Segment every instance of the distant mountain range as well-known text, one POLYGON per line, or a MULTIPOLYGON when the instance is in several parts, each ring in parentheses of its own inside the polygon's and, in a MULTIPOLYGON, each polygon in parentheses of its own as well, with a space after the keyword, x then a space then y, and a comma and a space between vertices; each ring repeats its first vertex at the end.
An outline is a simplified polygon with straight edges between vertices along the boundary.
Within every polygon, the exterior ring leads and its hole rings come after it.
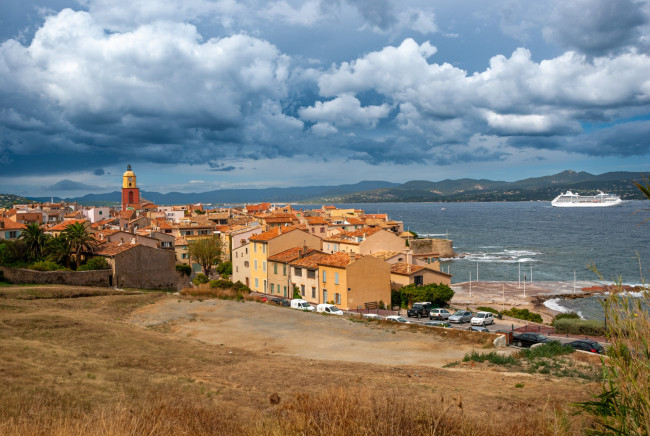
MULTIPOLYGON (((160 205, 200 203, 222 204, 267 202, 285 203, 340 203, 395 202, 522 201, 544 200, 549 201, 562 192, 570 189, 583 194, 594 193, 598 190, 619 195, 624 199, 643 199, 633 182, 642 180, 643 174, 635 172, 612 172, 599 175, 568 170, 551 176, 532 178, 512 182, 470 179, 446 180, 435 182, 415 180, 401 184, 382 181, 365 181, 354 184, 335 186, 314 186, 283 188, 245 189, 226 189, 197 193, 185 193, 173 192, 162 194, 157 192, 141 191, 141 196, 147 200, 160 205)), ((120 191, 104 194, 89 194, 81 197, 63 199, 66 201, 84 204, 103 205, 120 204, 120 191)), ((38 201, 50 201, 50 197, 32 198, 38 201)))

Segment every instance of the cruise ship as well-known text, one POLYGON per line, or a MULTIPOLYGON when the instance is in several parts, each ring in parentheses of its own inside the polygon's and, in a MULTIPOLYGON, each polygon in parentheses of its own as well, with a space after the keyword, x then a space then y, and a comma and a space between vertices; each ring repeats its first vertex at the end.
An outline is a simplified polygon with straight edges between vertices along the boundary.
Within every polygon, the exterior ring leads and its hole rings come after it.
POLYGON ((599 194, 590 196, 582 196, 569 191, 565 193, 558 195, 551 203, 552 206, 557 207, 601 207, 616 206, 621 204, 624 202, 618 196, 611 194, 606 194, 599 190, 599 194))

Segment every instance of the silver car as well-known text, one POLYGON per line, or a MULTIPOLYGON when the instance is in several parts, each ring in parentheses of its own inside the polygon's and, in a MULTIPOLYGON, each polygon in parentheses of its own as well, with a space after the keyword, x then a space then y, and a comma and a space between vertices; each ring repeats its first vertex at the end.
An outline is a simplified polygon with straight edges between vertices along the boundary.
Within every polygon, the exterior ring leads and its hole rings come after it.
POLYGON ((448 320, 450 316, 451 315, 449 311, 445 309, 438 308, 436 309, 431 309, 429 313, 429 316, 430 320, 448 320))
POLYGON ((470 322, 473 316, 471 311, 459 310, 449 317, 448 321, 451 323, 457 323, 461 324, 465 322, 470 322))

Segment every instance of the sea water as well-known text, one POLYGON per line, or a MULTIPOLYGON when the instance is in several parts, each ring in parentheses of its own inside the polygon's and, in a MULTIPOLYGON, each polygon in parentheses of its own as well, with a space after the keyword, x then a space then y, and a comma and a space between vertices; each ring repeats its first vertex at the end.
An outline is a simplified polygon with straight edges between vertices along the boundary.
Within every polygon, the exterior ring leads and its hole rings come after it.
MULTIPOLYGON (((453 240, 454 251, 461 257, 443 260, 442 270, 453 275, 452 283, 471 281, 546 281, 601 280, 593 268, 597 269, 604 282, 620 281, 632 285, 643 283, 649 275, 650 257, 650 222, 644 223, 649 216, 650 203, 641 201, 629 201, 620 206, 597 208, 553 208, 548 201, 529 202, 445 203, 405 203, 337 204, 336 207, 362 209, 367 213, 386 213, 391 219, 403 221, 404 228, 420 235, 453 240)), ((573 300, 561 303, 579 307, 573 308, 585 313, 591 313, 589 307, 595 307, 597 311, 600 306, 596 297, 592 299, 573 300)))

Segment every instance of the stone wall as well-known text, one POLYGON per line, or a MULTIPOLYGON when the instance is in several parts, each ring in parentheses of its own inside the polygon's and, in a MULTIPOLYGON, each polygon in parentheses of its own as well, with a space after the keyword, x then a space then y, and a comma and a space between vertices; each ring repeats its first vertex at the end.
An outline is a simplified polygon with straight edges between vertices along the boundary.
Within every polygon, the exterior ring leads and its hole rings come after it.
POLYGON ((116 286, 121 287, 148 289, 171 289, 178 290, 189 285, 189 279, 175 270, 175 255, 173 251, 153 248, 141 245, 137 245, 131 249, 117 255, 113 258, 107 258, 108 263, 112 265, 115 272, 113 282, 116 286))
POLYGON ((0 266, 0 271, 2 271, 5 278, 12 283, 21 284, 28 284, 32 283, 39 284, 59 284, 81 286, 92 286, 109 287, 112 275, 112 270, 108 269, 104 270, 82 271, 37 271, 28 269, 12 268, 0 266))
POLYGON ((409 243, 414 255, 436 254, 440 257, 445 258, 449 258, 454 257, 455 254, 453 248, 453 241, 448 239, 441 239, 426 238, 422 239, 409 240, 409 243))

